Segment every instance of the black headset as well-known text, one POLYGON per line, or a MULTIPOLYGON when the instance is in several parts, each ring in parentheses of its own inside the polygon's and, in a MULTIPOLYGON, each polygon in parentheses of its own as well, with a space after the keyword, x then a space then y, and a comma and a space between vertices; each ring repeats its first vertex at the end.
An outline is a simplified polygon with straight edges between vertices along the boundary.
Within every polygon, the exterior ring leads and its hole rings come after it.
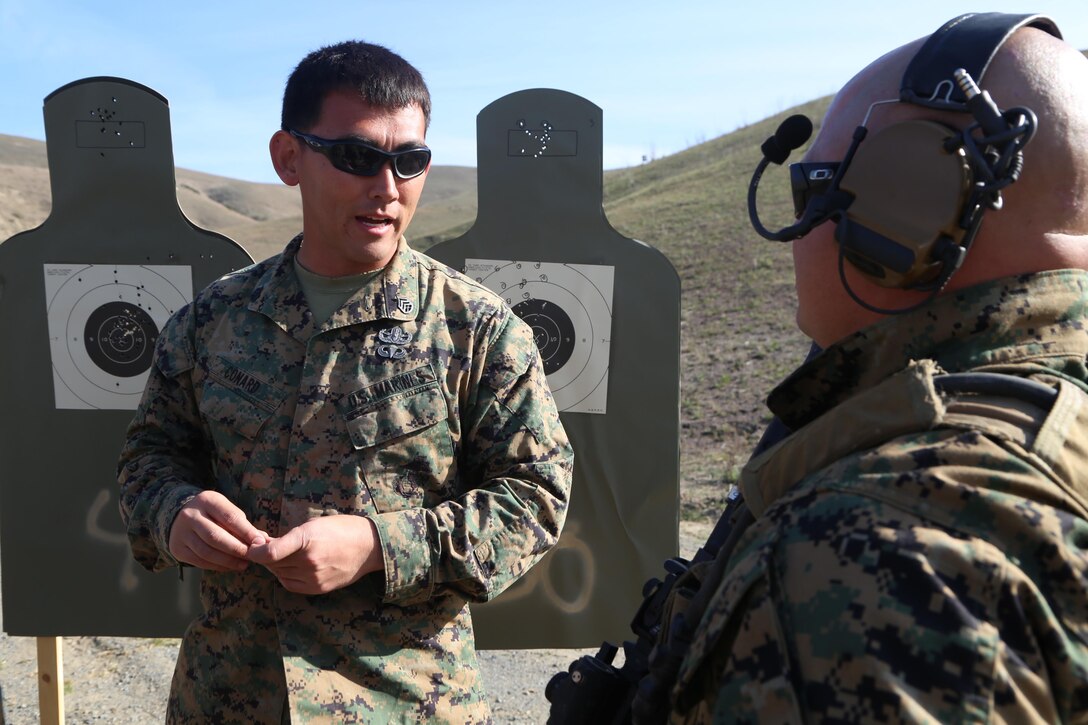
POLYGON ((749 184, 748 206, 751 223, 760 236, 777 241, 793 241, 830 219, 836 222, 835 236, 840 246, 839 271, 844 288, 859 305, 882 314, 905 312, 922 305, 940 291, 963 262, 987 209, 1001 209, 1001 190, 1019 178, 1023 161, 1022 151, 1035 132, 1037 118, 1029 108, 1017 107, 1002 111, 979 85, 996 50, 1020 27, 1031 26, 1062 38, 1053 19, 1036 14, 970 13, 952 19, 931 35, 911 60, 902 79, 899 99, 874 104, 901 102, 947 111, 970 113, 975 121, 961 130, 930 120, 913 120, 892 124, 868 136, 867 115, 855 131, 843 161, 794 163, 789 166, 797 222, 773 233, 761 224, 756 209, 756 189, 768 163, 782 164, 791 152, 808 141, 813 125, 805 116, 789 116, 762 146, 763 156, 749 184), (844 259, 881 286, 931 291, 924 301, 903 309, 878 309, 860 299, 845 280, 844 259))

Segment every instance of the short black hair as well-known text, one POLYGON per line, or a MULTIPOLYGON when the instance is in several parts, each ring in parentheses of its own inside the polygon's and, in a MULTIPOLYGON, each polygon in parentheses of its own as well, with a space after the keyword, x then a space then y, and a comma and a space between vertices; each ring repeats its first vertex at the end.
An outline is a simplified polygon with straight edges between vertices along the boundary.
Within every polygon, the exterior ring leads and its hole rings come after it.
POLYGON ((431 108, 429 91, 420 72, 400 56, 382 46, 359 41, 348 41, 320 48, 306 56, 298 65, 288 79, 284 93, 281 117, 281 128, 288 130, 308 131, 319 121, 323 100, 332 92, 344 90, 357 92, 364 101, 378 108, 396 110, 417 104, 424 114, 425 128, 429 127, 431 108))

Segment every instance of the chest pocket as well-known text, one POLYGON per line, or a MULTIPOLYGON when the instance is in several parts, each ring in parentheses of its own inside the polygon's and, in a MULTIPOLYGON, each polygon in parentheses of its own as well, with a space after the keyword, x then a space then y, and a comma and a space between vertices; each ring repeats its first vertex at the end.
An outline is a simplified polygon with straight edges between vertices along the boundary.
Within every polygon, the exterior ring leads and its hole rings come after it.
POLYGON ((453 467, 454 450, 448 424, 448 405, 433 368, 428 364, 391 376, 345 396, 338 404, 372 497, 379 510, 392 510, 426 504, 431 498, 441 498, 453 467))
POLYGON ((239 366, 219 357, 213 357, 208 362, 208 376, 204 383, 199 403, 200 411, 221 453, 232 459, 247 458, 252 443, 285 398, 284 392, 239 366))

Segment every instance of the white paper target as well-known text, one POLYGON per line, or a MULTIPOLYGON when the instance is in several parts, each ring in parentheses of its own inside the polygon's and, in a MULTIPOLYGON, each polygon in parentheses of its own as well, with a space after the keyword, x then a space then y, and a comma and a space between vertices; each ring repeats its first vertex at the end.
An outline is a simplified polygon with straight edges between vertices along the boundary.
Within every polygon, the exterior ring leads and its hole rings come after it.
POLYGON ((611 338, 614 267, 607 266, 478 259, 466 259, 465 273, 499 294, 513 310, 532 328, 554 398, 560 411, 605 414, 607 409, 607 384, 611 338))
POLYGON ((117 265, 45 264, 44 269, 48 324, 56 409, 137 409, 153 358, 153 350, 159 333, 169 316, 192 300, 192 270, 188 265, 117 265))

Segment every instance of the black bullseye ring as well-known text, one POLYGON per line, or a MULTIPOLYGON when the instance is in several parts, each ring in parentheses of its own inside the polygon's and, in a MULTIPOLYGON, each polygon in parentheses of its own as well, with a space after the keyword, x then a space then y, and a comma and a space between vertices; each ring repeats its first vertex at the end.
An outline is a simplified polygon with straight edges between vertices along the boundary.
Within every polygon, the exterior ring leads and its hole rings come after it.
POLYGON ((550 374, 561 368, 570 358, 574 351, 575 343, 575 329, 570 317, 560 306, 543 299, 533 298, 514 305, 511 309, 532 328, 535 341, 539 349, 545 373, 550 374))
POLYGON ((151 316, 140 307, 124 302, 113 301, 101 305, 90 314, 84 328, 84 339, 86 351, 94 364, 111 375, 128 378, 139 375, 148 370, 151 364, 155 343, 159 331, 151 316))

